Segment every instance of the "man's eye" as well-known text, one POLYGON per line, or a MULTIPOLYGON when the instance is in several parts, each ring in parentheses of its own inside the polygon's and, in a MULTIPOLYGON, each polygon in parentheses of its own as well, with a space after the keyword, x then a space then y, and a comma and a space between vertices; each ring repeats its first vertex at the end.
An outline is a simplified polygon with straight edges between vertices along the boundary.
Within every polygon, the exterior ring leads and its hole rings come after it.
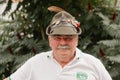
POLYGON ((56 38, 55 39, 60 40, 62 39, 58 37, 54 37, 56 38))
POLYGON ((56 36, 52 37, 56 40, 61 40, 61 38, 56 36))

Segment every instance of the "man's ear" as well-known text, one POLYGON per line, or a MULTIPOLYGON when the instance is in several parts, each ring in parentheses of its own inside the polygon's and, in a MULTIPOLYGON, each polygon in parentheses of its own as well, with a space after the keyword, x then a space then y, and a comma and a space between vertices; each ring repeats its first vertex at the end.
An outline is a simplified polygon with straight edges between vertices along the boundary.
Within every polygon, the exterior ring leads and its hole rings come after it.
POLYGON ((48 36, 48 40, 50 40, 50 36, 48 36))

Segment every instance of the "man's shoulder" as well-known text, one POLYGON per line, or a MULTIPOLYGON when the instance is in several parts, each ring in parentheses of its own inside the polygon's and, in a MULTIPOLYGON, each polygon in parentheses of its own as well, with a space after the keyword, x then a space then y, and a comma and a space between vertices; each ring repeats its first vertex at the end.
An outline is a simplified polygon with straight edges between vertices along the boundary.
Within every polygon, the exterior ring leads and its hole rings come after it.
POLYGON ((46 52, 42 52, 37 54, 29 59, 28 61, 32 61, 33 62, 42 60, 47 58, 47 56, 52 54, 52 51, 48 51, 46 52))

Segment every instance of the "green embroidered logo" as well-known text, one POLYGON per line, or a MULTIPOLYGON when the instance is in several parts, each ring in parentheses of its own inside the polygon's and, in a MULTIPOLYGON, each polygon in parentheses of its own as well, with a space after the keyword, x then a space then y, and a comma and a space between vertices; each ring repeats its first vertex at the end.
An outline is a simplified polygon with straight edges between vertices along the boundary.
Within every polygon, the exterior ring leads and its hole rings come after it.
POLYGON ((77 72, 76 76, 77 80, 87 80, 88 78, 88 77, 87 73, 83 72, 77 72))

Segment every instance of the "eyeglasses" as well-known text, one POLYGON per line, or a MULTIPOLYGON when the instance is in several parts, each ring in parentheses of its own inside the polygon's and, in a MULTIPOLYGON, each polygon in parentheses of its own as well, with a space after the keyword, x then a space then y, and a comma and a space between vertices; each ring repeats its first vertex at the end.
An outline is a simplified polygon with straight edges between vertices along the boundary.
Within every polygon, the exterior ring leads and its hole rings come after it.
POLYGON ((70 41, 74 40, 77 36, 78 35, 53 35, 51 36, 54 40, 59 41, 63 40, 66 41, 70 41))

